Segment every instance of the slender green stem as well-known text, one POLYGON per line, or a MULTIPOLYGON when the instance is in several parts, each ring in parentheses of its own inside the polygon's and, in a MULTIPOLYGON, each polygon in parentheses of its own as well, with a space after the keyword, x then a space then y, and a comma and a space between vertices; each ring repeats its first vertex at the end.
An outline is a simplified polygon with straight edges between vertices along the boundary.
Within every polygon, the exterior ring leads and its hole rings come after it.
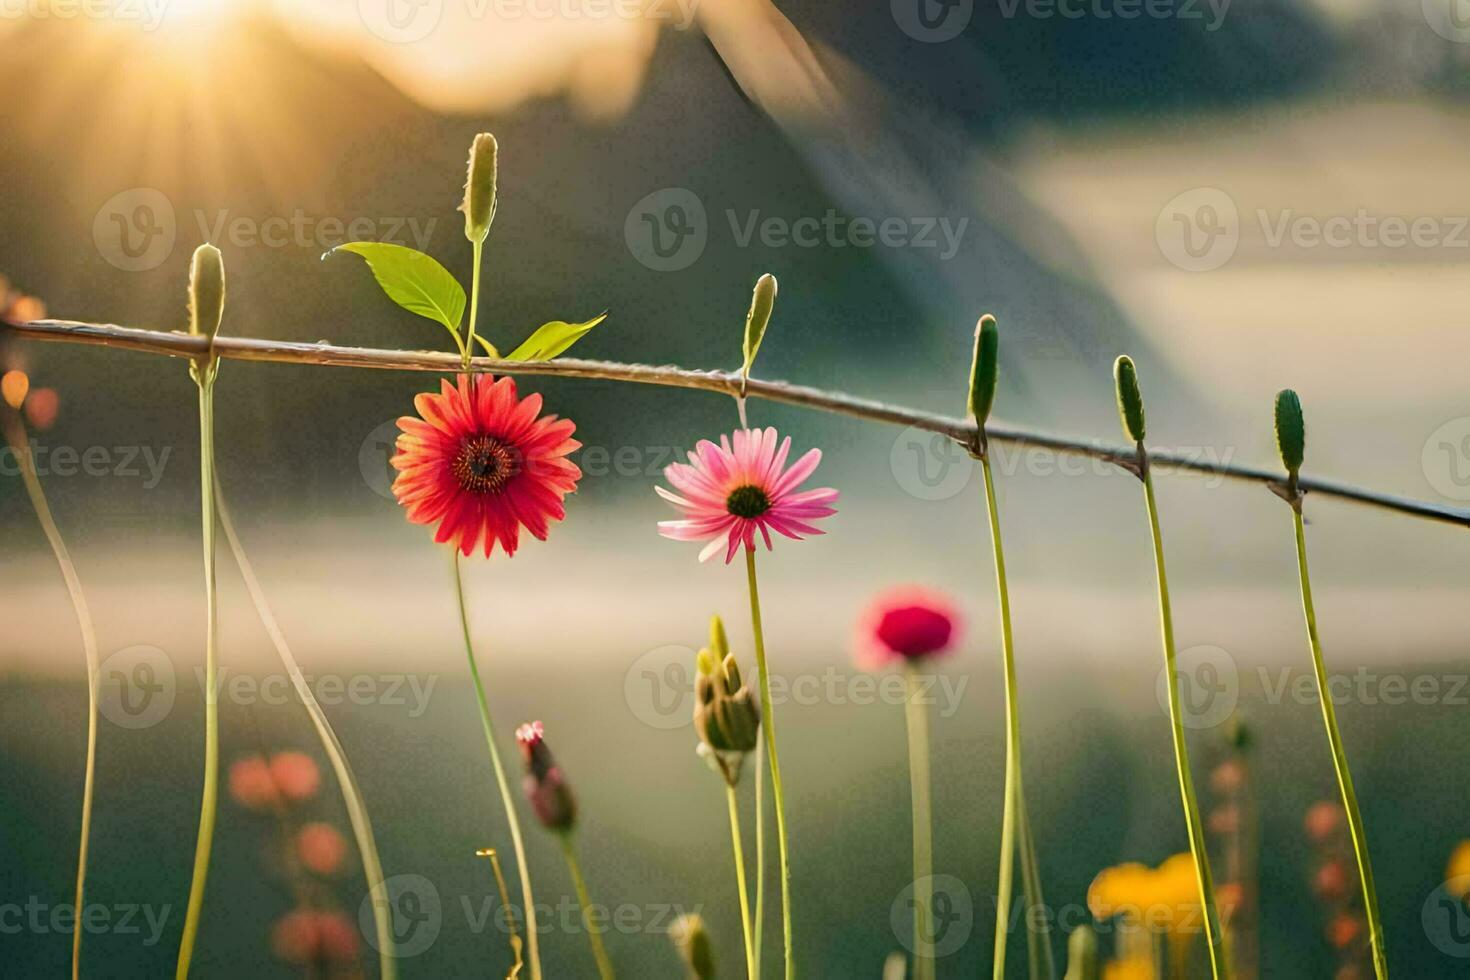
MULTIPOLYGON (((79 924, 85 907, 85 890, 94 795, 98 725, 98 698, 97 685, 100 666, 95 629, 76 569, 52 515, 32 459, 23 423, 7 415, 5 419, 5 435, 12 448, 27 494, 58 564, 76 616, 83 646, 88 678, 88 731, 86 748, 80 833, 75 890, 75 907, 79 924)), ((73 930, 72 957, 72 979, 79 980, 83 928, 79 926, 73 930)))
POLYGON ((1232 977, 1216 902, 1207 846, 1192 778, 1180 703, 1172 615, 1161 535, 1151 474, 1140 443, 1139 458, 1154 551, 1160 611, 1161 634, 1164 653, 1175 759, 1184 813, 1204 916, 1204 926, 1209 949, 1212 974, 1215 980, 1232 977))
POLYGON ((198 932, 209 868, 217 806, 218 770, 218 705, 217 701, 218 615, 215 557, 214 468, 214 414, 213 387, 217 364, 211 362, 195 371, 199 389, 202 537, 207 620, 205 694, 206 719, 205 764, 198 835, 190 891, 176 969, 176 980, 184 980, 188 975, 198 932))
POLYGON ((1324 723, 1330 744, 1336 775, 1343 801, 1363 891, 1375 971, 1378 980, 1386 980, 1388 972, 1383 931, 1375 883, 1361 814, 1336 717, 1321 648, 1308 570, 1303 517, 1299 505, 1293 506, 1295 535, 1303 609, 1316 676, 1324 723))
POLYGON ((934 980, 935 966, 933 942, 934 932, 930 918, 933 908, 933 862, 931 788, 928 715, 921 698, 923 687, 917 667, 910 662, 905 669, 906 692, 905 709, 911 786, 915 980, 934 980))
POLYGON ((754 548, 746 548, 745 552, 749 595, 759 677, 762 714, 762 724, 770 767, 776 820, 782 899, 783 942, 786 978, 791 980, 795 975, 790 887, 790 872, 784 798, 776 740, 775 724, 759 600, 754 548))
POLYGON ((601 980, 613 980, 614 974, 611 964, 604 947, 600 930, 594 926, 591 916, 591 900, 574 846, 570 831, 558 835, 574 885, 581 910, 583 924, 586 929, 601 980))
POLYGON ((218 520, 261 621, 307 711, 339 783, 362 862, 373 914, 380 973, 383 980, 396 980, 396 960, 381 862, 365 801, 341 744, 302 672, 270 607, 236 532, 216 472, 214 487, 218 520))
POLYGON ((762 961, 764 912, 765 870, 765 818, 764 801, 765 761, 763 752, 756 752, 754 778, 755 856, 756 860, 753 944, 753 962, 756 975, 760 976, 762 961))
POLYGON ((757 968, 754 952, 753 934, 746 878, 744 853, 740 828, 738 802, 734 784, 726 783, 726 791, 736 875, 742 922, 743 937, 747 968, 747 974, 750 980, 756 980, 757 968))
POLYGON ((541 980, 537 919, 529 872, 518 815, 512 798, 505 770, 497 748, 494 726, 474 652, 460 567, 460 552, 452 548, 452 568, 463 636, 469 666, 477 697, 478 706, 488 750, 506 814, 516 858, 523 899, 527 936, 527 958, 530 964, 531 980, 541 980))
POLYGON ((1007 720, 1005 792, 997 908, 996 946, 993 961, 994 980, 1002 980, 1004 975, 1012 886, 1012 854, 1018 848, 1021 856, 1023 888, 1025 894, 1029 976, 1055 977, 1055 968, 1035 846, 1024 795, 1022 772, 1020 719, 1011 609, 1001 530, 991 468, 988 458, 981 458, 981 466, 993 552, 1001 630, 1007 720))
POLYGON ((465 340, 461 350, 465 371, 469 369, 470 359, 474 353, 474 341, 476 336, 478 303, 480 289, 483 242, 473 242, 473 265, 469 316, 465 340))

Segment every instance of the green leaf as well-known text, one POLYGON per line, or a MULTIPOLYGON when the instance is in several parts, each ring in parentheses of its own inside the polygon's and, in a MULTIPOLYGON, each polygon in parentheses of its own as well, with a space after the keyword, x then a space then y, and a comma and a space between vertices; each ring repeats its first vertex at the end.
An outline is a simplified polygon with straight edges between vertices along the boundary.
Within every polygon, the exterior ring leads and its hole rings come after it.
POLYGON ((499 359, 501 356, 497 348, 481 335, 477 334, 473 338, 482 346, 488 357, 499 359))
POLYGON ((536 329, 530 337, 505 357, 507 361, 540 361, 551 360, 562 353, 607 317, 605 312, 590 320, 582 323, 569 323, 562 321, 551 321, 536 329))
POLYGON ((342 250, 360 255, 365 259, 377 281, 387 295, 400 306, 416 314, 443 324, 452 332, 457 333, 466 305, 465 290, 440 263, 429 255, 401 245, 372 242, 352 242, 334 248, 328 254, 342 250))

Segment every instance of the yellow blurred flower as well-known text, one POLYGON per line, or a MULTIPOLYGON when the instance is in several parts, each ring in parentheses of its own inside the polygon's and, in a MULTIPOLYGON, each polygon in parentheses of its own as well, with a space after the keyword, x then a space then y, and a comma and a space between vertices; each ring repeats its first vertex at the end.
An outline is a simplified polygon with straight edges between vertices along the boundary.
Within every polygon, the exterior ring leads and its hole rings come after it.
POLYGON ((1102 980, 1156 980, 1152 957, 1142 956, 1132 956, 1122 959, 1116 959, 1104 964, 1102 971, 1102 980))
POLYGON ((1446 884, 1463 898, 1470 896, 1470 838, 1460 842, 1452 852, 1446 866, 1444 877, 1446 884))

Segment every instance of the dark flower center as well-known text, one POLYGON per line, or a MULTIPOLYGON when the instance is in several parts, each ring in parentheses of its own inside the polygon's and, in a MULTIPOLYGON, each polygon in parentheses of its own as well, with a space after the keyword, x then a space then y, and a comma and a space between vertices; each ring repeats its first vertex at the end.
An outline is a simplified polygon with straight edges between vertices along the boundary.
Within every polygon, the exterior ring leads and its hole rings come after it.
POLYGON ((750 519, 761 516, 771 508, 771 501, 763 489, 753 485, 743 485, 732 490, 727 498, 726 505, 728 512, 738 517, 750 519))
POLYGON ((500 492, 508 481, 518 470, 517 458, 513 449, 494 437, 482 434, 468 437, 461 444, 451 466, 451 471, 462 489, 468 492, 488 495, 500 492))

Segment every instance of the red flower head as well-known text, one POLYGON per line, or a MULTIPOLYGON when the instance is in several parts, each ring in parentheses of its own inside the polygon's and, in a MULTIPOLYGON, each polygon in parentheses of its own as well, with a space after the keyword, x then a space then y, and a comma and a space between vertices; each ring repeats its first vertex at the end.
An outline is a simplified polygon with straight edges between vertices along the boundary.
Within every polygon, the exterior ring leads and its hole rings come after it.
POLYGON ((825 488, 797 492, 797 487, 813 473, 821 458, 821 450, 811 449, 787 469, 791 438, 779 442, 775 428, 759 430, 738 430, 731 436, 722 436, 719 447, 707 440, 699 441, 687 464, 674 463, 665 468, 665 477, 683 496, 656 486, 657 493, 684 513, 685 519, 659 523, 660 534, 671 539, 694 541, 711 539, 699 556, 703 562, 724 547, 728 565, 742 544, 753 551, 757 530, 770 550, 772 530, 792 539, 824 533, 809 522, 832 515, 839 491, 825 488))
POLYGON ((564 519, 563 499, 575 489, 582 471, 565 457, 581 445, 570 437, 576 425, 555 415, 541 416, 542 399, 538 393, 519 399, 514 379, 459 375, 457 386, 444 379, 439 394, 421 393, 414 400, 421 418, 399 418, 400 434, 392 464, 399 472, 392 489, 411 523, 438 524, 435 542, 450 542, 468 557, 479 543, 488 558, 497 539, 508 557, 516 551, 522 525, 540 541, 547 537, 550 522, 564 519))
POLYGON ((544 729, 540 720, 518 726, 515 734, 522 751, 526 772, 523 782, 523 789, 539 821, 548 829, 560 832, 571 831, 576 819, 576 804, 569 785, 544 740, 544 729))
POLYGON ((959 616, 952 602, 943 593, 915 586, 906 586, 889 590, 875 597, 860 618, 856 638, 857 659, 866 667, 879 668, 893 661, 912 661, 946 652, 958 636, 959 616))

